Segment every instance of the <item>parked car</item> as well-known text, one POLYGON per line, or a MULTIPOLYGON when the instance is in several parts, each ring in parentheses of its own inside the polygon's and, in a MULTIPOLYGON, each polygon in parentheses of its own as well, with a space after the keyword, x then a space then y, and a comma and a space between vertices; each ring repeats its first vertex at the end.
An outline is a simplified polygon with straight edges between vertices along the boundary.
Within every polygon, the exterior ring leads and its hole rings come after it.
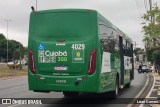
POLYGON ((143 73, 141 72, 145 73, 144 72, 148 73, 149 71, 149 69, 147 65, 139 65, 138 72, 139 73, 143 73))
POLYGON ((147 65, 142 65, 142 70, 143 74, 144 72, 148 73, 149 71, 149 67, 148 69, 147 65))

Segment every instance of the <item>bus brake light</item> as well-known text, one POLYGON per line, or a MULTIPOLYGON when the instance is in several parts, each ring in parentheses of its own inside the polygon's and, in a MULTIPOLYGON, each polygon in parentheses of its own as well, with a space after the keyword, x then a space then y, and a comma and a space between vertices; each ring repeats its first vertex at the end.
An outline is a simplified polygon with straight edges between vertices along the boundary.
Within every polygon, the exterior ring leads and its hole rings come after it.
POLYGON ((90 56, 89 62, 88 65, 88 75, 92 75, 95 71, 96 67, 96 50, 95 49, 91 51, 90 56))
POLYGON ((36 73, 35 66, 34 58, 34 54, 32 50, 30 50, 29 53, 29 55, 30 67, 31 72, 34 74, 36 73))

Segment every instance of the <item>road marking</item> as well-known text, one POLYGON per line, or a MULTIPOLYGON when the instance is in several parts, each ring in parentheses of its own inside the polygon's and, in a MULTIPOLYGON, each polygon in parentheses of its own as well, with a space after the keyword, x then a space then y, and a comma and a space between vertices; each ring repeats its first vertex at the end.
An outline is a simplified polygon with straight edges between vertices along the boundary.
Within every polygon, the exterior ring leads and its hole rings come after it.
POLYGON ((152 92, 154 87, 155 81, 156 81, 154 76, 152 75, 153 76, 153 80, 154 80, 153 84, 147 96, 145 97, 148 98, 149 96, 149 94, 150 96, 152 92))
POLYGON ((148 73, 147 75, 147 81, 143 88, 141 90, 136 96, 135 98, 139 98, 139 97, 143 92, 144 91, 146 86, 148 85, 149 79, 148 73))
POLYGON ((9 106, 7 107, 12 107, 19 106, 21 104, 18 104, 9 106))
MULTIPOLYGON (((152 91, 156 91, 157 90, 152 88, 154 88, 154 85, 156 81, 154 76, 152 74, 153 78, 153 81, 154 79, 153 84, 149 92, 145 98, 149 98, 150 94, 151 96, 152 91)), ((138 107, 143 107, 144 105, 145 104, 140 104, 140 106, 138 107)), ((154 98, 154 97, 153 96, 153 98, 154 98)))
MULTIPOLYGON (((133 98, 139 98, 142 93, 145 89, 148 84, 149 80, 149 77, 147 73, 147 81, 144 86, 136 96, 136 97, 133 98)), ((132 100, 131 104, 127 105, 127 107, 131 107, 135 101, 135 100, 136 99, 132 100)))
POLYGON ((2 81, 12 80, 21 79, 26 79, 27 77, 28 76, 24 76, 20 77, 10 77, 2 79, 0 79, 2 81))
POLYGON ((24 86, 20 86, 11 88, 11 89, 15 89, 25 87, 29 85, 22 85, 24 86))

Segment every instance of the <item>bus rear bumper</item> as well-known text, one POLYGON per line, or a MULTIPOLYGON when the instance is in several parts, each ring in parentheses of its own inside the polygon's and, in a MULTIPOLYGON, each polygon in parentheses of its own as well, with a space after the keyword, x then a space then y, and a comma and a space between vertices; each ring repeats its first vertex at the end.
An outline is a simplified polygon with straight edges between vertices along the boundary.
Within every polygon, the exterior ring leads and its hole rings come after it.
MULTIPOLYGON (((67 91, 82 92, 96 92, 97 94, 97 90, 92 89, 89 91, 86 89, 86 85, 90 85, 92 84, 87 84, 87 77, 86 75, 74 76, 49 76, 37 74, 35 75, 31 75, 28 77, 29 81, 29 90, 32 90, 36 92, 43 92, 58 91, 58 92, 67 91)), ((96 86, 94 83, 94 87, 96 86)))

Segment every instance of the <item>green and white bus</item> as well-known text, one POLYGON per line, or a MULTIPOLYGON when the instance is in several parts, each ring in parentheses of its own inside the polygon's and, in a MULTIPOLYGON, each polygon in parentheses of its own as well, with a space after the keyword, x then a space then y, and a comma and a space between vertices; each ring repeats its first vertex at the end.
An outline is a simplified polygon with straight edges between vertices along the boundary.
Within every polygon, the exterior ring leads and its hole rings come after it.
POLYGON ((52 91, 63 92, 64 96, 68 97, 77 95, 81 92, 89 92, 96 93, 111 92, 115 98, 118 94, 118 90, 126 86, 129 87, 131 82, 134 78, 133 51, 133 47, 132 40, 127 36, 120 30, 98 12, 94 10, 82 9, 56 9, 54 10, 46 10, 34 12, 35 11, 31 12, 30 17, 29 34, 28 43, 29 55, 28 74, 29 90, 32 90, 36 92, 48 92, 52 91))

